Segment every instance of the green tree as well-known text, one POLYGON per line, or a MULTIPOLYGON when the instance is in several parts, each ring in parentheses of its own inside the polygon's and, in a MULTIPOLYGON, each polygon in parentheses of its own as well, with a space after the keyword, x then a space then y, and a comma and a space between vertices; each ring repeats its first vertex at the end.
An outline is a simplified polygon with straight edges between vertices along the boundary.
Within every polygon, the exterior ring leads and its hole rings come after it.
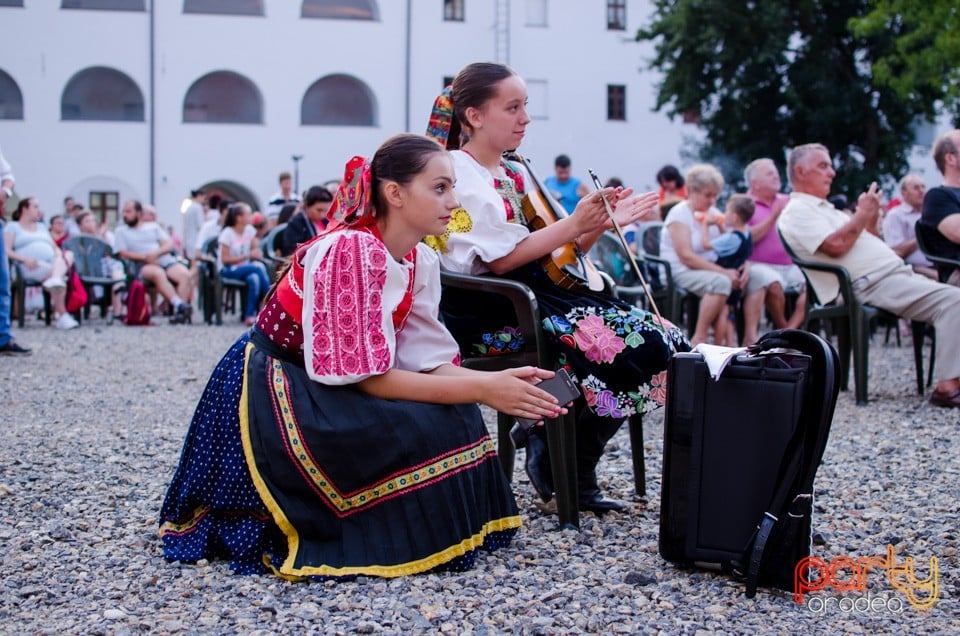
POLYGON ((834 189, 853 198, 873 180, 891 180, 904 172, 913 138, 913 122, 922 117, 932 118, 937 94, 930 87, 919 87, 906 97, 873 80, 872 64, 895 51, 895 35, 885 32, 855 34, 848 26, 853 18, 867 14, 870 0, 789 0, 781 2, 754 0, 653 0, 656 10, 649 25, 639 30, 637 40, 654 42, 655 54, 648 65, 664 74, 658 90, 657 109, 698 122, 706 131, 706 141, 700 149, 701 158, 719 163, 734 181, 739 177, 729 166, 741 166, 755 157, 768 156, 782 164, 785 150, 797 144, 817 141, 826 144, 833 151, 838 174, 834 189))
POLYGON ((852 33, 862 37, 871 37, 881 33, 891 33, 894 37, 894 49, 873 61, 872 70, 877 83, 891 88, 903 98, 908 99, 921 87, 939 95, 946 111, 952 114, 955 125, 960 125, 960 7, 955 0, 872 0, 872 10, 861 18, 851 19, 850 26, 852 33))

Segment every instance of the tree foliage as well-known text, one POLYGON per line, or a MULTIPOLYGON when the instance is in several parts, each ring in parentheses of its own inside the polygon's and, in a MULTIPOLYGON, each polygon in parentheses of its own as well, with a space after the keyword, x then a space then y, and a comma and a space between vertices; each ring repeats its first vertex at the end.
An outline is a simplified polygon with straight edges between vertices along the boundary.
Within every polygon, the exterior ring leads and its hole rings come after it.
MULTIPOLYGON (((944 92, 929 82, 912 82, 910 91, 900 91, 876 78, 875 65, 883 62, 899 78, 898 43, 909 27, 900 30, 854 28, 854 19, 867 15, 877 2, 909 4, 910 0, 784 0, 772 3, 761 0, 654 0, 655 12, 649 25, 639 30, 637 40, 654 42, 655 54, 648 66, 663 73, 656 109, 699 122, 708 135, 700 151, 702 159, 739 167, 759 156, 771 157, 782 164, 785 150, 800 143, 822 142, 833 151, 838 174, 834 189, 854 197, 872 181, 896 178, 904 172, 913 138, 913 123, 920 118, 933 119, 935 105, 944 92)), ((874 17, 870 27, 883 19, 874 17)))
POLYGON ((877 83, 891 88, 903 98, 910 98, 919 86, 941 96, 946 110, 952 114, 955 124, 960 124, 960 5, 954 0, 872 0, 872 10, 862 17, 851 19, 850 26, 853 33, 862 37, 872 37, 885 32, 894 34, 894 49, 873 61, 872 70, 877 83))

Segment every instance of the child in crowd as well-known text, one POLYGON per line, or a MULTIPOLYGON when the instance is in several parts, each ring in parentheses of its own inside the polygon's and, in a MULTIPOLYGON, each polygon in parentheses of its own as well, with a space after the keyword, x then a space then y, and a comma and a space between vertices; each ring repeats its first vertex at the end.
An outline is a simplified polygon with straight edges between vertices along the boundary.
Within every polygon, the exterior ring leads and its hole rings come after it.
MULTIPOLYGON (((736 269, 741 272, 747 266, 746 261, 752 253, 752 241, 750 231, 747 225, 754 213, 755 205, 752 198, 744 194, 736 194, 731 196, 726 205, 724 215, 720 217, 706 213, 699 219, 703 227, 702 242, 704 249, 712 249, 717 255, 716 264, 725 269, 736 269), (726 228, 726 232, 711 240, 708 230, 711 223, 726 228)), ((721 312, 715 323, 715 345, 736 345, 729 336, 728 322, 742 299, 742 290, 734 289, 729 296, 727 302, 731 312, 721 312)))

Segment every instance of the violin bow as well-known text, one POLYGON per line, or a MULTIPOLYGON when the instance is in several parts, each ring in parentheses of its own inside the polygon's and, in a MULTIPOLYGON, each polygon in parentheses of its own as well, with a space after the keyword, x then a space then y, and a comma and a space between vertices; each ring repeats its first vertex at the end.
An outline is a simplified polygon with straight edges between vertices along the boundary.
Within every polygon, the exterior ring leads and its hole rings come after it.
POLYGON ((656 317, 661 328, 666 334, 666 329, 664 324, 664 320, 654 299, 652 293, 626 240, 621 228, 615 219, 612 207, 602 193, 602 185, 598 177, 592 170, 588 170, 596 189, 599 193, 604 205, 606 211, 611 221, 616 234, 626 253, 635 274, 640 282, 646 297, 656 317))

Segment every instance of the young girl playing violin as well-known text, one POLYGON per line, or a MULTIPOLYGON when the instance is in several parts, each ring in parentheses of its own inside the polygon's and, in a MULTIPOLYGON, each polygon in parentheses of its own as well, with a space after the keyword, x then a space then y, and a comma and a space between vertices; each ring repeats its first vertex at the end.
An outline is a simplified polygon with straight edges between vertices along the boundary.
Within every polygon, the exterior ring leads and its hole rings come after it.
MULTIPOLYGON (((510 277, 530 285, 536 295, 544 325, 562 365, 578 380, 584 397, 579 403, 576 448, 580 508, 600 513, 624 509, 625 505, 601 496, 595 469, 606 444, 627 416, 655 409, 665 401, 666 363, 672 351, 689 348, 680 330, 669 324, 659 325, 653 316, 612 297, 583 290, 561 288, 547 276, 538 261, 560 246, 575 242, 585 253, 601 233, 612 227, 602 197, 615 206, 614 215, 620 225, 656 218, 656 193, 633 196, 631 190, 607 188, 581 198, 573 214, 531 233, 522 215, 522 197, 533 188, 530 174, 522 164, 505 159, 503 154, 519 147, 531 120, 526 111, 527 93, 524 81, 510 68, 500 64, 474 62, 460 71, 450 88, 437 99, 427 133, 451 148, 457 179, 456 195, 463 207, 455 212, 445 234, 428 240, 440 253, 442 266, 457 272, 510 277)), ((445 322, 465 350, 495 353, 519 337, 508 309, 495 311, 485 303, 483 312, 476 312, 476 298, 445 289, 442 307, 445 322)), ((525 469, 539 495, 548 502, 553 492, 543 430, 538 426, 527 442, 525 469)))
POLYGON ((454 174, 450 155, 437 143, 420 135, 404 134, 387 139, 369 163, 358 156, 347 164, 344 180, 328 212, 329 224, 321 234, 298 248, 265 301, 254 328, 233 346, 213 373, 191 423, 180 463, 161 510, 161 534, 166 558, 183 561, 228 557, 237 572, 261 572, 265 565, 284 578, 366 575, 390 577, 444 568, 458 570, 470 567, 478 550, 507 546, 520 523, 516 505, 475 401, 518 416, 538 420, 566 412, 553 396, 534 385, 554 372, 530 367, 485 373, 458 367, 458 345, 439 321, 439 268, 436 254, 419 241, 427 234, 442 233, 457 202, 453 194, 454 174))

